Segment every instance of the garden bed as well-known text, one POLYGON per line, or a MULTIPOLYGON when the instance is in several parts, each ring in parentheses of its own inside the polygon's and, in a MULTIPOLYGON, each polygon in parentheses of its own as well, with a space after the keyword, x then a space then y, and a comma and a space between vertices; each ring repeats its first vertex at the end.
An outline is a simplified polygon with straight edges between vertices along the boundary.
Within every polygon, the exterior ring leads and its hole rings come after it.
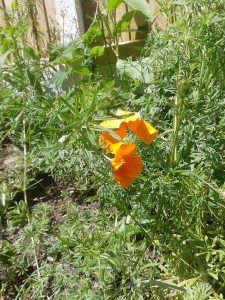
MULTIPOLYGON (((95 44, 104 37, 101 22, 113 17, 122 1, 109 1, 105 14, 99 14, 86 34, 68 44, 52 48, 45 60, 30 45, 26 38, 27 27, 9 18, 7 30, 1 28, 0 42, 3 54, 0 59, 1 87, 1 98, 0 201, 1 235, 0 254, 0 299, 85 299, 118 299, 137 300, 182 299, 186 300, 203 299, 224 299, 225 295, 225 205, 224 201, 225 185, 225 121, 224 116, 225 100, 225 76, 224 1, 171 1, 162 5, 161 12, 169 26, 164 30, 151 31, 140 51, 140 57, 124 59, 119 51, 118 42, 123 31, 127 29, 133 13, 121 17, 121 21, 114 22, 113 37, 116 42, 110 48, 116 59, 116 64, 99 66, 95 62, 103 60, 104 48, 95 44)), ((143 15, 143 7, 138 10, 143 15)))

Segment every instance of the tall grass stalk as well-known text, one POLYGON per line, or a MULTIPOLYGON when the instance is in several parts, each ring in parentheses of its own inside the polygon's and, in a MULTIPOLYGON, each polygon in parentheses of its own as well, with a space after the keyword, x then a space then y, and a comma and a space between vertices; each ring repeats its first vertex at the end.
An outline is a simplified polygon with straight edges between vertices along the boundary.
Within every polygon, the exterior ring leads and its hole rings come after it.
MULTIPOLYGON (((174 164, 177 160, 177 146, 179 134, 180 127, 182 123, 182 120, 185 108, 185 103, 187 95, 189 81, 188 77, 189 78, 191 74, 188 74, 188 71, 183 71, 182 68, 181 63, 179 63, 179 72, 181 79, 180 78, 177 84, 177 95, 175 96, 174 107, 174 119, 173 123, 174 131, 171 151, 170 160, 170 168, 173 168, 174 164)), ((190 58, 189 40, 190 34, 190 27, 191 17, 192 19, 191 13, 189 13, 187 8, 187 14, 186 25, 183 43, 185 57, 189 62, 190 58)))
MULTIPOLYGON (((28 225, 31 226, 31 222, 32 223, 29 211, 29 207, 27 195, 27 142, 26 125, 25 110, 24 108, 23 115, 23 119, 22 123, 23 125, 22 129, 23 143, 23 192, 24 200, 25 202, 28 215, 28 225)), ((36 247, 35 242, 33 236, 31 236, 31 243, 34 255, 35 263, 38 275, 40 279, 41 277, 40 269, 39 267, 37 255, 36 251, 36 247)))

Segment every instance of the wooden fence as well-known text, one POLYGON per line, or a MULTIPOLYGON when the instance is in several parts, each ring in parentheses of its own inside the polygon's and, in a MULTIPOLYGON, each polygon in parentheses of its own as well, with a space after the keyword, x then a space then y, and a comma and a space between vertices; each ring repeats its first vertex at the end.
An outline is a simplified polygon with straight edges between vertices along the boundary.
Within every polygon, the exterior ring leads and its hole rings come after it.
POLYGON ((27 37, 31 45, 35 47, 40 53, 44 52, 49 46, 50 44, 54 44, 58 39, 57 26, 55 19, 56 12, 55 11, 54 1, 52 0, 0 0, 0 27, 5 27, 9 21, 13 22, 14 26, 28 27, 28 32, 27 37))
MULTIPOLYGON (((135 60, 141 54, 139 49, 144 47, 146 37, 149 31, 157 29, 163 29, 167 26, 167 22, 164 18, 160 16, 159 11, 160 7, 156 0, 145 0, 149 5, 152 17, 152 22, 150 23, 147 22, 144 17, 139 14, 135 14, 134 17, 128 27, 128 30, 122 33, 119 42, 119 47, 118 52, 120 58, 126 59, 127 57, 131 57, 135 60)), ((100 12, 104 10, 103 0, 97 0, 97 3, 90 0, 81 0, 82 8, 84 16, 84 26, 87 31, 91 23, 93 18, 96 11, 100 12)), ((116 43, 113 39, 110 38, 110 34, 105 26, 106 39, 106 43, 100 42, 100 45, 105 45, 104 53, 105 54, 95 61, 99 64, 113 64, 117 62, 117 58, 114 52, 111 47, 107 47, 107 45, 116 43)), ((129 11, 129 7, 122 2, 116 11, 116 21, 119 21, 124 14, 129 11)), ((112 31, 113 25, 109 21, 110 26, 112 31)))
MULTIPOLYGON (((158 13, 160 7, 156 0, 145 0, 149 5, 150 10, 154 21, 150 24, 147 23, 144 18, 137 14, 136 14, 134 18, 129 25, 129 29, 135 30, 133 31, 126 32, 122 34, 120 42, 132 41, 140 39, 145 38, 146 33, 144 33, 144 29, 146 26, 146 30, 153 30, 157 28, 165 29, 166 23, 165 19, 161 17, 158 13), (143 30, 143 35, 141 32, 143 30), (138 29, 141 29, 139 32, 138 29)), ((82 8, 84 16, 84 25, 86 30, 88 29, 91 23, 93 18, 96 11, 103 11, 104 9, 103 4, 103 0, 98 0, 96 3, 92 0, 81 0, 82 8)), ((128 6, 124 4, 120 4, 119 8, 118 6, 116 17, 117 21, 120 20, 123 14, 129 11, 128 6)))
MULTIPOLYGON (((31 45, 35 47, 39 52, 44 52, 51 44, 55 44, 58 39, 58 31, 59 29, 56 20, 55 0, 0 0, 0 27, 6 26, 8 18, 14 19, 15 26, 24 26, 25 23, 29 28, 27 37, 29 40, 31 45), (16 6, 16 9, 12 8, 16 6)), ((83 16, 80 17, 81 11, 77 11, 78 19, 83 19, 85 29, 87 30, 97 9, 100 11, 102 10, 102 0, 94 1, 96 0, 75 0, 74 3, 78 1, 82 8, 83 16), (96 6, 98 1, 98 7, 96 6)), ((160 17, 157 13, 159 6, 155 0, 146 0, 149 4, 153 17, 153 23, 151 24, 151 29, 160 28, 165 28, 166 24, 164 19, 160 17)), ((127 42, 144 38, 146 34, 138 30, 136 31, 130 31, 122 34, 120 42, 127 42)), ((148 25, 142 17, 136 15, 128 28, 134 29, 138 29, 148 25)), ((123 14, 129 10, 126 4, 121 4, 117 12, 117 19, 119 20, 123 14)))

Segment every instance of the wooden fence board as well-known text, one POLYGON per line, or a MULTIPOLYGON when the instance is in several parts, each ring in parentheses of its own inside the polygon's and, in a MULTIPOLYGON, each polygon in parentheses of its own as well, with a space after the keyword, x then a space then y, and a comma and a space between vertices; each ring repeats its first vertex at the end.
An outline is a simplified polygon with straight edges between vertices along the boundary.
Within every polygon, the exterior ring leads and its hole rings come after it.
MULTIPOLYGON (((160 6, 156 0, 146 0, 149 4, 152 15, 153 22, 150 24, 140 15, 136 14, 134 18, 131 22, 129 28, 134 30, 141 29, 143 31, 134 31, 126 32, 122 33, 121 37, 120 42, 124 42, 128 41, 137 40, 145 38, 149 30, 154 30, 157 28, 161 29, 165 29, 167 23, 165 19, 158 14, 160 6)), ((92 22, 90 20, 94 18, 94 14, 97 7, 93 0, 81 0, 82 5, 83 9, 84 20, 86 31, 92 22)), ((116 20, 119 21, 123 15, 125 13, 129 11, 129 9, 126 4, 121 3, 116 12, 116 20)), ((100 12, 104 10, 103 0, 98 0, 98 6, 100 12)))
MULTIPOLYGON (((14 21, 17 22, 16 19, 22 22, 24 21, 24 25, 29 24, 28 32, 27 37, 31 44, 33 46, 40 52, 43 54, 49 46, 57 40, 57 28, 55 18, 56 14, 54 4, 54 0, 17 0, 18 8, 17 15, 16 13, 14 21)), ((8 13, 12 11, 11 7, 13 0, 0 0, 0 26, 2 27, 6 26, 6 22, 5 18, 8 13)))
MULTIPOLYGON (((18 12, 25 21, 29 23, 28 38, 32 46, 34 46, 39 52, 43 53, 51 44, 56 42, 58 38, 55 5, 54 0, 15 0, 15 3, 19 3, 20 8, 18 12)), ((140 15, 136 14, 129 27, 131 31, 122 33, 121 36, 120 42, 125 42, 144 39, 149 30, 153 30, 157 28, 165 29, 166 25, 166 21, 158 14, 159 6, 156 0, 146 0, 149 4, 153 17, 154 22, 150 24, 140 15), (147 30, 140 31, 139 28, 147 30)), ((82 7, 84 20, 85 29, 87 30, 91 23, 97 8, 95 0, 79 0, 82 7)), ((11 9, 12 0, 0 0, 0 26, 6 26, 6 22, 4 19, 4 14, 11 9)), ((117 10, 116 21, 120 20, 123 14, 129 10, 126 4, 121 4, 117 10)), ((102 0, 98 0, 99 10, 103 10, 102 0)))

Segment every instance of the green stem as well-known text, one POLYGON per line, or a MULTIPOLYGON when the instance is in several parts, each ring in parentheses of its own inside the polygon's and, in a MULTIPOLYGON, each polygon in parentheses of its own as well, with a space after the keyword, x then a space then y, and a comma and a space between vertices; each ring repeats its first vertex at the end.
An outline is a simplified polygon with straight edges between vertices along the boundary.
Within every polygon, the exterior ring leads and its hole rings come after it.
MULTIPOLYGON (((27 189, 27 183, 26 185, 27 179, 27 154, 26 135, 26 120, 24 115, 23 122, 23 133, 22 131, 23 137, 23 191, 24 199, 28 213, 28 223, 31 227, 31 222, 32 224, 29 214, 28 206, 27 189)), ((31 243, 33 247, 34 255, 35 262, 38 276, 41 277, 40 271, 38 263, 37 255, 36 250, 34 239, 35 238, 31 237, 31 243)))
POLYGON ((2 249, 3 245, 2 246, 3 240, 3 223, 2 216, 0 216, 0 249, 2 249))
POLYGON ((117 60, 119 59, 119 37, 117 31, 116 13, 116 9, 115 11, 114 9, 112 17, 112 21, 114 29, 113 31, 114 37, 115 48, 115 52, 117 60))
POLYGON ((173 168, 174 164, 175 161, 176 163, 177 157, 177 145, 179 133, 180 128, 182 121, 184 105, 184 100, 183 96, 180 100, 180 103, 178 103, 178 97, 176 97, 175 102, 175 108, 177 108, 177 110, 174 117, 174 132, 172 146, 170 160, 170 168, 173 168))
MULTIPOLYGON (((177 160, 177 145, 180 127, 182 122, 184 107, 184 101, 188 91, 188 81, 189 83, 188 77, 189 79, 188 73, 186 73, 185 76, 181 76, 184 78, 178 81, 178 83, 177 87, 178 91, 177 95, 175 99, 175 106, 174 127, 174 132, 172 146, 170 158, 170 165, 169 163, 170 168, 173 168, 174 164, 177 160)), ((184 37, 184 52, 186 57, 189 58, 190 56, 189 46, 190 24, 191 16, 190 13, 187 17, 187 25, 184 37)), ((179 73, 181 74, 182 69, 180 69, 179 73)))
POLYGON ((129 215, 140 229, 141 230, 143 235, 144 235, 146 239, 146 242, 148 245, 150 240, 151 242, 151 238, 148 232, 147 231, 137 219, 130 213, 129 214, 129 210, 128 206, 132 207, 132 206, 129 200, 127 198, 125 202, 127 214, 129 215))

